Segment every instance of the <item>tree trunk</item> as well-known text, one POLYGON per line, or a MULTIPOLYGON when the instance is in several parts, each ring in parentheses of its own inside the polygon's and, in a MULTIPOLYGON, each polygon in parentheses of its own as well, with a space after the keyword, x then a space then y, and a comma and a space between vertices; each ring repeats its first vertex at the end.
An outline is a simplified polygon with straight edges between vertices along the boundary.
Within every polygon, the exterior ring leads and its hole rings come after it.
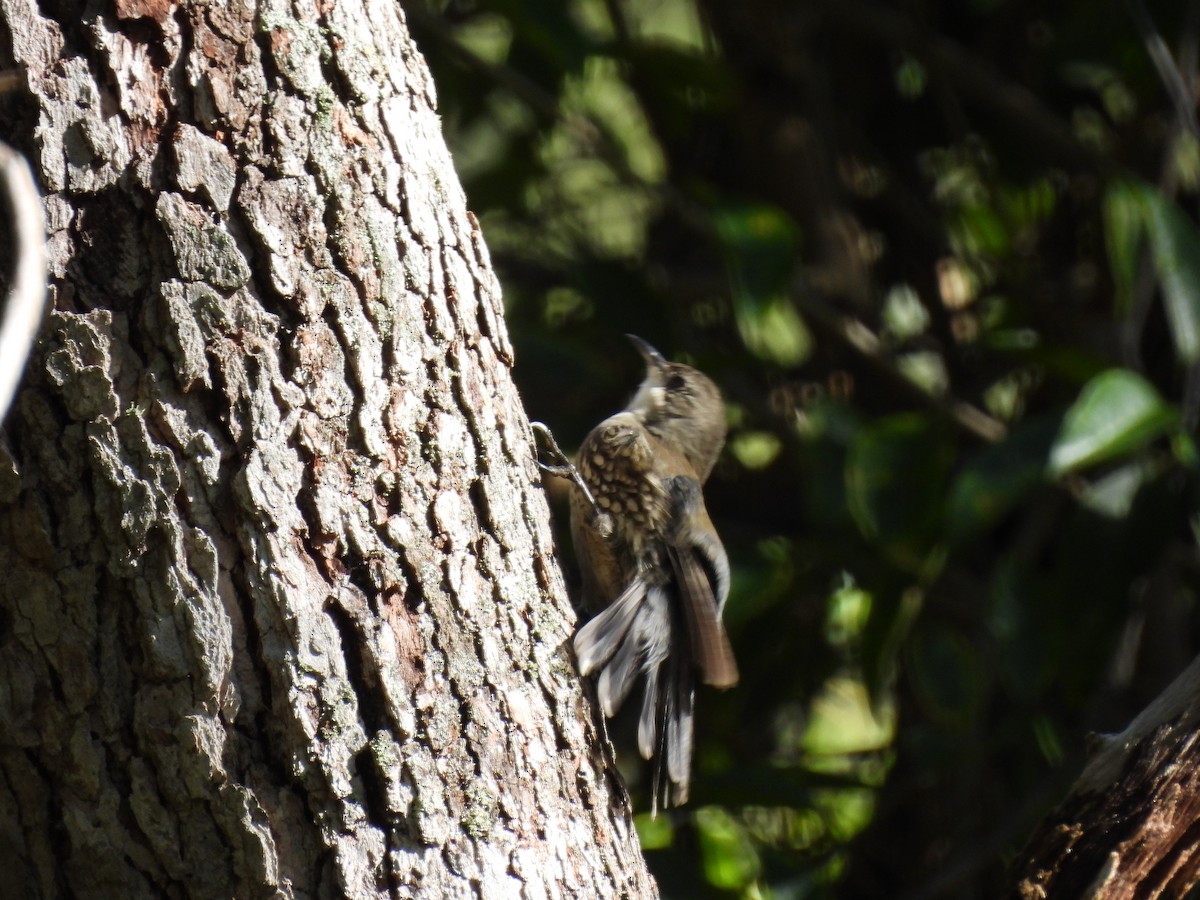
POLYGON ((1068 798, 1040 825, 1014 867, 1014 896, 1026 900, 1061 897, 1087 897, 1096 900, 1130 900, 1155 897, 1182 898, 1200 882, 1200 661, 1199 657, 1120 734, 1097 736, 1090 760, 1068 798))
POLYGON ((7 897, 480 896, 653 896, 621 786, 602 753, 568 646, 574 621, 556 563, 526 417, 513 387, 499 289, 441 137, 429 77, 394 2, 231 5, 141 0, 89 5, 82 21, 70 5, 0 0, 0 66, 21 72, 21 87, 0 97, 0 133, 28 154, 44 192, 53 311, 43 329, 0 444, 0 845, 7 897))

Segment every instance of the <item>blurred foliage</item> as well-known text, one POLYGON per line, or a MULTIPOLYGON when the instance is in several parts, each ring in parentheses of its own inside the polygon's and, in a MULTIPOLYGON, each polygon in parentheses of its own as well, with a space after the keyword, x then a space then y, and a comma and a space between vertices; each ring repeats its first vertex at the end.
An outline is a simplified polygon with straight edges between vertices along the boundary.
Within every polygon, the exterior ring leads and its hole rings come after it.
MULTIPOLYGON (((728 396, 730 446, 705 492, 736 569, 727 616, 743 675, 733 692, 701 692, 693 804, 638 826, 665 897, 985 897, 1003 892, 1006 864, 1079 771, 1087 732, 1117 730, 1197 652, 1197 457, 1193 441, 1200 404, 1200 141, 1195 112, 1200 15, 1195 2, 979 0, 468 0, 408 2, 409 21, 434 73, 447 135, 503 282, 525 405, 568 445, 624 402, 640 377, 638 357, 620 336, 631 331, 713 375, 728 396)), ((646 775, 619 720, 612 730, 638 810, 648 809, 646 775)))

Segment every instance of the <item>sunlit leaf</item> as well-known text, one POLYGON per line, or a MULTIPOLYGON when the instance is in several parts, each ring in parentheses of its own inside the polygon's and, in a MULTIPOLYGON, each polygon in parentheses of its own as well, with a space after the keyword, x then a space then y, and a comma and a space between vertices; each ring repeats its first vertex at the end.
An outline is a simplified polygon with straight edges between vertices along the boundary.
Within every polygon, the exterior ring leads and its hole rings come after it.
POLYGON ((1122 519, 1129 515, 1134 501, 1142 487, 1154 476, 1154 468, 1136 460, 1119 467, 1088 486, 1081 496, 1081 502, 1097 514, 1114 519, 1122 519))
POLYGON ((877 804, 876 792, 868 790, 860 790, 824 794, 819 797, 819 805, 830 833, 839 842, 849 841, 870 824, 877 804))
POLYGON ((740 335, 747 349, 759 357, 785 367, 793 367, 803 362, 811 352, 812 338, 802 319, 788 301, 784 297, 759 298, 743 291, 735 295, 735 313, 740 335))
POLYGON ((931 318, 928 311, 922 303, 916 290, 907 284, 897 284, 890 289, 885 297, 881 318, 887 334, 900 341, 908 340, 926 331, 931 323, 931 318))
POLYGON ((1131 305, 1137 262, 1143 235, 1149 240, 1163 298, 1171 335, 1180 359, 1186 363, 1200 362, 1200 231, 1178 205, 1151 186, 1131 180, 1116 180, 1107 188, 1104 204, 1105 233, 1110 267, 1113 278, 1118 310, 1127 311, 1131 305))
POLYGON ((696 811, 696 823, 700 838, 704 869, 709 882, 716 886, 728 889, 737 889, 745 886, 760 873, 761 865, 756 849, 751 842, 743 825, 722 809, 715 807, 707 807, 696 811))
POLYGON ((844 584, 831 594, 827 602, 825 627, 827 639, 831 644, 844 647, 857 640, 868 621, 873 600, 870 592, 863 589, 846 573, 844 584))
POLYGON ((733 307, 738 329, 747 348, 756 355, 784 367, 793 367, 805 360, 811 351, 812 339, 807 328, 787 298, 786 288, 794 266, 799 244, 799 232, 793 220, 776 206, 724 200, 713 209, 713 222, 726 256, 730 275, 733 307))
POLYGON ((730 450, 740 463, 748 469, 764 469, 776 460, 783 444, 775 434, 765 431, 744 431, 734 436, 729 443, 730 450))
POLYGON ((653 816, 648 813, 641 813, 636 815, 634 821, 641 847, 645 850, 656 850, 670 846, 674 838, 674 828, 670 818, 665 816, 653 816))
POLYGON ((1057 476, 1124 455, 1140 448, 1165 433, 1175 425, 1178 417, 1175 408, 1163 400, 1153 386, 1140 375, 1124 369, 1111 369, 1096 376, 1088 383, 1067 413, 1050 453, 1050 474, 1057 476))
POLYGON ((827 755, 859 753, 884 748, 894 739, 895 713, 893 703, 873 704, 864 684, 859 680, 848 678, 834 678, 825 683, 823 691, 814 698, 804 742, 805 749, 814 754, 827 755))
POLYGON ((946 392, 949 380, 942 355, 935 351, 918 351, 898 356, 896 360, 897 369, 907 378, 924 391, 938 397, 946 392))
POLYGON ((1156 191, 1146 190, 1143 195, 1147 204, 1148 214, 1147 225, 1164 299, 1171 334, 1180 358, 1188 364, 1200 361, 1200 233, 1193 222, 1173 203, 1156 191))

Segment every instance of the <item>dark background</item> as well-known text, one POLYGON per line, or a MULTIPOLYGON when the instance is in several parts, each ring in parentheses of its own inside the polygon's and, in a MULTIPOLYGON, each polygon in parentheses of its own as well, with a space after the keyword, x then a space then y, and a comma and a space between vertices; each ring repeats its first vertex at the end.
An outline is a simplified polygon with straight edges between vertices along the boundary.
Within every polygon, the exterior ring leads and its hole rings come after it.
MULTIPOLYGON (((705 493, 736 570, 726 615, 743 676, 733 692, 702 691, 692 804, 638 827, 666 897, 993 897, 1004 892, 1006 865, 1078 773, 1088 732, 1117 730, 1193 657, 1197 642, 1197 456, 1193 438, 1200 401, 1200 235, 1195 224, 1200 166, 1195 107, 1200 16, 1196 4, 1020 0, 735 0, 487 0, 423 4, 411 0, 405 10, 434 76, 449 141, 502 280, 526 408, 572 449, 591 426, 623 405, 641 377, 640 359, 622 335, 631 331, 711 374, 727 395, 731 441, 705 493)), ((638 810, 649 809, 646 779, 632 739, 618 721, 612 731, 638 810)))

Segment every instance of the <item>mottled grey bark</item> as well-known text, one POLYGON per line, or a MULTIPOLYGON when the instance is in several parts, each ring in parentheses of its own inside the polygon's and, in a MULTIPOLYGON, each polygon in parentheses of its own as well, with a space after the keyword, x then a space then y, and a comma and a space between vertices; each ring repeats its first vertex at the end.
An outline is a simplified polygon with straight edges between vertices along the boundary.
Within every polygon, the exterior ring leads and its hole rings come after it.
POLYGON ((0 132, 28 155, 45 195, 53 308, 0 442, 0 863, 8 897, 653 896, 620 787, 606 769, 568 649, 573 620, 555 561, 526 418, 514 390, 498 286, 440 135, 431 81, 393 2, 174 4, 167 0, 118 0, 70 17, 67 5, 0 0, 0 68, 18 68, 22 85, 0 102, 0 132))

